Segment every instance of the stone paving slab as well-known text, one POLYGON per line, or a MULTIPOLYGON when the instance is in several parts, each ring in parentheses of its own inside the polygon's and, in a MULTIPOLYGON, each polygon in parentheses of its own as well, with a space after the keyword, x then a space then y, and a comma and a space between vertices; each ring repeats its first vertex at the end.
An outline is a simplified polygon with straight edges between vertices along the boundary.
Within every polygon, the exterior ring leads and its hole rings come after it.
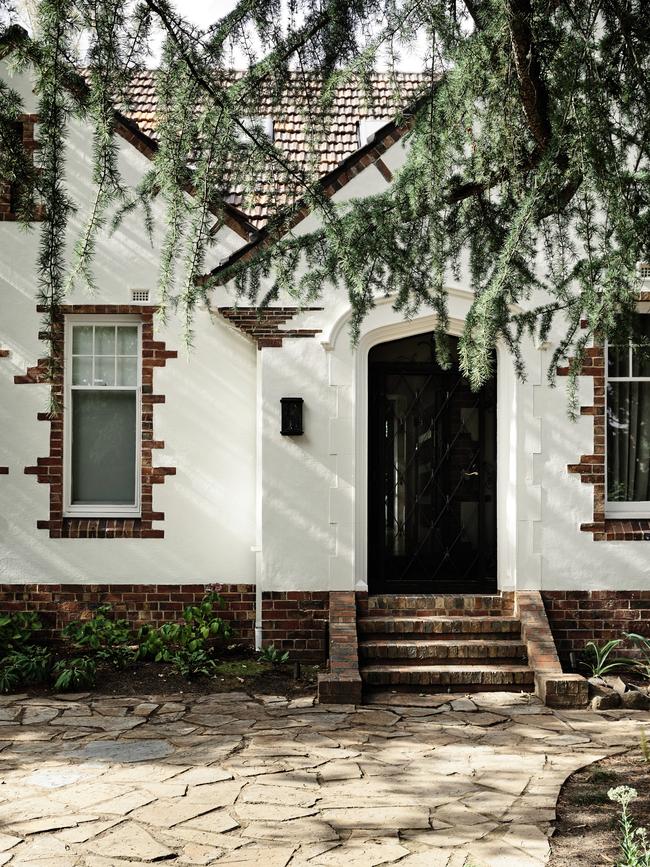
POLYGON ((641 729, 650 725, 650 714, 639 711, 552 711, 527 694, 480 693, 464 697, 382 694, 369 707, 315 706, 310 697, 250 696, 242 692, 207 696, 190 695, 122 697, 82 695, 39 698, 0 696, 0 867, 135 867, 152 864, 287 867, 371 867, 382 864, 420 867, 543 867, 547 862, 558 793, 565 779, 577 768, 637 745, 641 729))

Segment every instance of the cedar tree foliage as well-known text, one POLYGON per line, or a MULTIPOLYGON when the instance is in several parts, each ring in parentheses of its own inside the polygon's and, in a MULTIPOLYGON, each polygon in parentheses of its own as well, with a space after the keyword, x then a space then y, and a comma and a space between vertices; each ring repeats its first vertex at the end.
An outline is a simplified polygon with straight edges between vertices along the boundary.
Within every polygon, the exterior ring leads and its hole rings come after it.
MULTIPOLYGON (((167 0, 39 0, 37 32, 30 41, 6 26, 0 44, 35 69, 41 126, 41 167, 36 176, 24 157, 15 130, 21 102, 11 88, 0 84, 0 175, 19 184, 21 212, 26 223, 37 196, 45 205, 38 268, 41 302, 52 312, 78 277, 92 285, 93 250, 98 233, 110 231, 128 211, 142 206, 149 225, 153 199, 164 202, 166 217, 160 267, 161 309, 179 311, 191 341, 192 310, 214 284, 231 280, 248 302, 266 304, 286 290, 300 302, 312 302, 329 281, 348 292, 353 311, 352 337, 379 295, 394 292, 396 309, 408 316, 425 307, 437 313, 439 361, 446 363, 447 300, 445 286, 467 252, 469 282, 475 296, 460 345, 461 365, 476 389, 492 375, 496 342, 506 342, 520 375, 524 374, 520 345, 528 332, 543 342, 556 322, 560 339, 548 372, 551 378, 558 362, 570 359, 573 387, 585 349, 594 338, 627 336, 632 328, 638 262, 650 259, 650 18, 645 0, 288 0, 288 19, 281 0, 242 0, 204 32, 195 27, 167 0), (379 62, 394 71, 402 46, 426 44, 421 97, 405 108, 394 76, 396 120, 410 119, 408 156, 391 186, 379 194, 337 205, 324 196, 318 182, 318 151, 325 139, 334 90, 352 78, 371 95, 372 73, 379 62), (120 176, 114 132, 117 112, 127 104, 129 77, 146 59, 153 32, 163 30, 164 41, 157 79, 159 145, 152 166, 137 189, 128 189, 120 176), (251 194, 259 177, 293 191, 273 213, 252 256, 203 278, 205 254, 224 215, 224 193, 235 188, 251 194), (84 116, 93 126, 95 199, 80 238, 67 239, 66 227, 74 203, 65 184, 66 127, 72 116, 84 116), (303 77, 312 159, 299 164, 275 146, 250 119, 303 77), (306 236, 291 234, 291 214, 306 203, 320 214, 320 228, 306 236), (233 51, 248 58, 246 71, 232 74, 233 51), (272 288, 261 298, 262 277, 272 288), (68 240, 75 253, 66 257, 68 240)), ((8 0, 0 0, 0 20, 12 18, 8 0)))

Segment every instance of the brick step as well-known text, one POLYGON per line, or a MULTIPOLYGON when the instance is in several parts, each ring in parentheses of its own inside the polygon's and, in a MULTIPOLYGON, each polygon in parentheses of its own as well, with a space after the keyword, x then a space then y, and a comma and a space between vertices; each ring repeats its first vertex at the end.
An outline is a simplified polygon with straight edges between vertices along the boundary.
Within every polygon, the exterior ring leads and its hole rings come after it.
POLYGON ((360 674, 364 685, 371 687, 382 686, 417 687, 432 687, 468 691, 472 688, 477 690, 492 689, 527 691, 534 689, 534 671, 526 665, 503 665, 485 664, 468 666, 448 665, 424 665, 420 666, 393 664, 373 664, 360 667, 360 674))
POLYGON ((513 603, 509 596, 505 598, 499 594, 471 594, 467 595, 439 594, 418 595, 414 594, 384 594, 386 595, 370 596, 364 604, 362 612, 364 616, 407 616, 445 615, 456 616, 495 616, 512 615, 513 603))
POLYGON ((484 639, 465 640, 411 639, 399 637, 391 639, 366 639, 359 644, 359 652, 362 659, 389 661, 407 661, 412 665, 421 665, 433 660, 438 660, 448 665, 477 664, 488 661, 492 663, 519 661, 526 662, 526 645, 520 641, 512 640, 491 641, 484 639))
POLYGON ((491 640, 519 638, 521 633, 521 625, 518 618, 505 616, 500 617, 488 616, 460 616, 456 617, 436 615, 399 617, 387 615, 379 617, 360 617, 357 621, 359 635, 371 635, 375 638, 393 638, 397 636, 401 639, 412 638, 425 635, 435 635, 436 639, 471 638, 487 638, 491 640))

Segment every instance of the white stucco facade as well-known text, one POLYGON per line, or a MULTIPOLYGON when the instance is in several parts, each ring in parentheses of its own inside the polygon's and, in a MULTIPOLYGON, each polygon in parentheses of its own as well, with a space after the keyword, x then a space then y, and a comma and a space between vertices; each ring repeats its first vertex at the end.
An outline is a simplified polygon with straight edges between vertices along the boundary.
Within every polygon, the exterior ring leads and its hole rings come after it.
MULTIPOLYGON (((155 389, 167 399, 154 410, 155 439, 164 440, 165 448, 153 456, 157 466, 176 466, 176 474, 154 490, 154 509, 164 512, 164 539, 52 539, 36 522, 48 518, 49 489, 23 470, 49 451, 49 426, 35 417, 49 406, 47 385, 14 385, 14 379, 45 353, 38 337, 40 317, 36 310, 36 263, 39 228, 27 233, 15 223, 0 221, 0 347, 11 353, 0 361, 0 464, 10 471, 0 477, 0 581, 4 583, 256 583, 265 590, 367 589, 367 362, 369 349, 382 342, 432 330, 435 324, 429 309, 407 322, 393 309, 389 293, 366 318, 358 346, 351 346, 348 329, 350 308, 343 294, 331 289, 319 303, 323 310, 299 313, 290 327, 319 329, 315 338, 285 339, 282 348, 259 349, 218 314, 217 307, 236 303, 227 286, 215 291, 210 310, 197 310, 194 346, 187 352, 175 316, 156 335, 180 355, 155 373, 155 389), (304 434, 296 438, 280 435, 280 399, 297 395, 304 399, 304 434)), ((498 350, 497 395, 497 528, 498 582, 500 589, 639 589, 650 585, 650 548, 641 541, 597 542, 579 526, 593 518, 593 493, 567 466, 593 451, 592 417, 569 420, 563 379, 552 389, 545 380, 553 346, 525 346, 527 380, 517 380, 507 351, 498 350)), ((94 266, 99 291, 91 297, 79 288, 66 299, 69 304, 129 304, 132 289, 150 289, 155 302, 159 245, 148 240, 139 214, 131 214, 112 237, 101 237, 94 266)), ((81 229, 91 201, 89 129, 73 123, 68 154, 68 183, 80 210, 71 220, 71 238, 81 229)), ((467 284, 449 282, 450 332, 460 335, 471 298, 467 284)), ((370 165, 336 195, 339 200, 381 190, 387 181, 370 165)), ((124 176, 133 183, 148 167, 148 159, 126 142, 119 143, 124 176)), ((223 229, 207 264, 212 267, 245 242, 231 230, 223 229)), ((403 159, 402 144, 395 144, 383 159, 393 172, 403 159)), ((582 403, 591 402, 591 379, 581 381, 582 403)), ((28 102, 33 99, 26 79, 16 81, 28 102)), ((313 223, 309 217, 296 231, 307 231, 313 223)))

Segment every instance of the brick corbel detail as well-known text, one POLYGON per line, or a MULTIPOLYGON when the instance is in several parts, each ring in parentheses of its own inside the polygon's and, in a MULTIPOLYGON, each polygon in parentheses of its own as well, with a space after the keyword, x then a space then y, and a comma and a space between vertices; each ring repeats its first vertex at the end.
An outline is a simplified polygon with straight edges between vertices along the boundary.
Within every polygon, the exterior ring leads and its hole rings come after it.
POLYGON ((251 306, 249 307, 218 307, 218 312, 229 322, 245 334, 253 338, 257 345, 258 349, 269 347, 282 347, 284 338, 312 338, 321 333, 321 329, 286 329, 282 327, 295 316, 304 312, 320 311, 324 308, 316 307, 305 308, 295 307, 268 307, 262 308, 251 306))
MULTIPOLYGON (((142 329, 141 504, 141 514, 138 518, 74 517, 63 517, 63 484, 64 457, 63 450, 63 413, 59 411, 38 413, 37 419, 50 423, 50 454, 37 459, 36 465, 24 467, 25 474, 36 476, 38 483, 50 485, 50 519, 36 521, 38 529, 48 530, 50 538, 164 538, 164 530, 153 528, 153 522, 164 521, 164 513, 153 510, 153 485, 164 483, 167 476, 176 474, 176 467, 153 467, 152 450, 164 448, 164 442, 154 438, 153 423, 153 409, 155 404, 165 403, 165 395, 153 394, 153 377, 155 369, 166 365, 167 360, 178 357, 176 351, 167 349, 164 342, 154 340, 153 316, 157 308, 147 305, 60 305, 51 325, 52 358, 41 359, 23 375, 14 377, 15 384, 43 383, 50 384, 53 407, 63 406, 64 382, 63 350, 64 336, 64 317, 68 314, 92 314, 103 315, 136 314, 142 319, 142 329)), ((38 312, 45 312, 45 308, 37 307, 38 312)))
POLYGON ((330 603, 329 650, 329 671, 318 676, 318 701, 324 704, 360 704, 362 700, 362 683, 359 670, 357 628, 356 595, 354 591, 331 591, 329 595, 330 603))
MULTIPOLYGON (((605 512, 606 496, 606 475, 605 468, 606 446, 606 387, 605 350, 603 344, 586 349, 586 359, 579 373, 580 376, 591 377, 593 381, 593 405, 580 406, 580 415, 593 417, 593 453, 581 455, 579 461, 568 465, 567 472, 580 476, 581 483, 593 485, 593 517, 591 522, 581 523, 580 531, 592 533, 594 541, 650 541, 650 519, 618 519, 606 518, 605 512)), ((650 291, 638 292, 638 302, 650 302, 650 291)), ((568 376, 570 368, 566 366, 557 368, 557 376, 568 376)), ((587 323, 583 321, 581 326, 586 327, 587 323)))

